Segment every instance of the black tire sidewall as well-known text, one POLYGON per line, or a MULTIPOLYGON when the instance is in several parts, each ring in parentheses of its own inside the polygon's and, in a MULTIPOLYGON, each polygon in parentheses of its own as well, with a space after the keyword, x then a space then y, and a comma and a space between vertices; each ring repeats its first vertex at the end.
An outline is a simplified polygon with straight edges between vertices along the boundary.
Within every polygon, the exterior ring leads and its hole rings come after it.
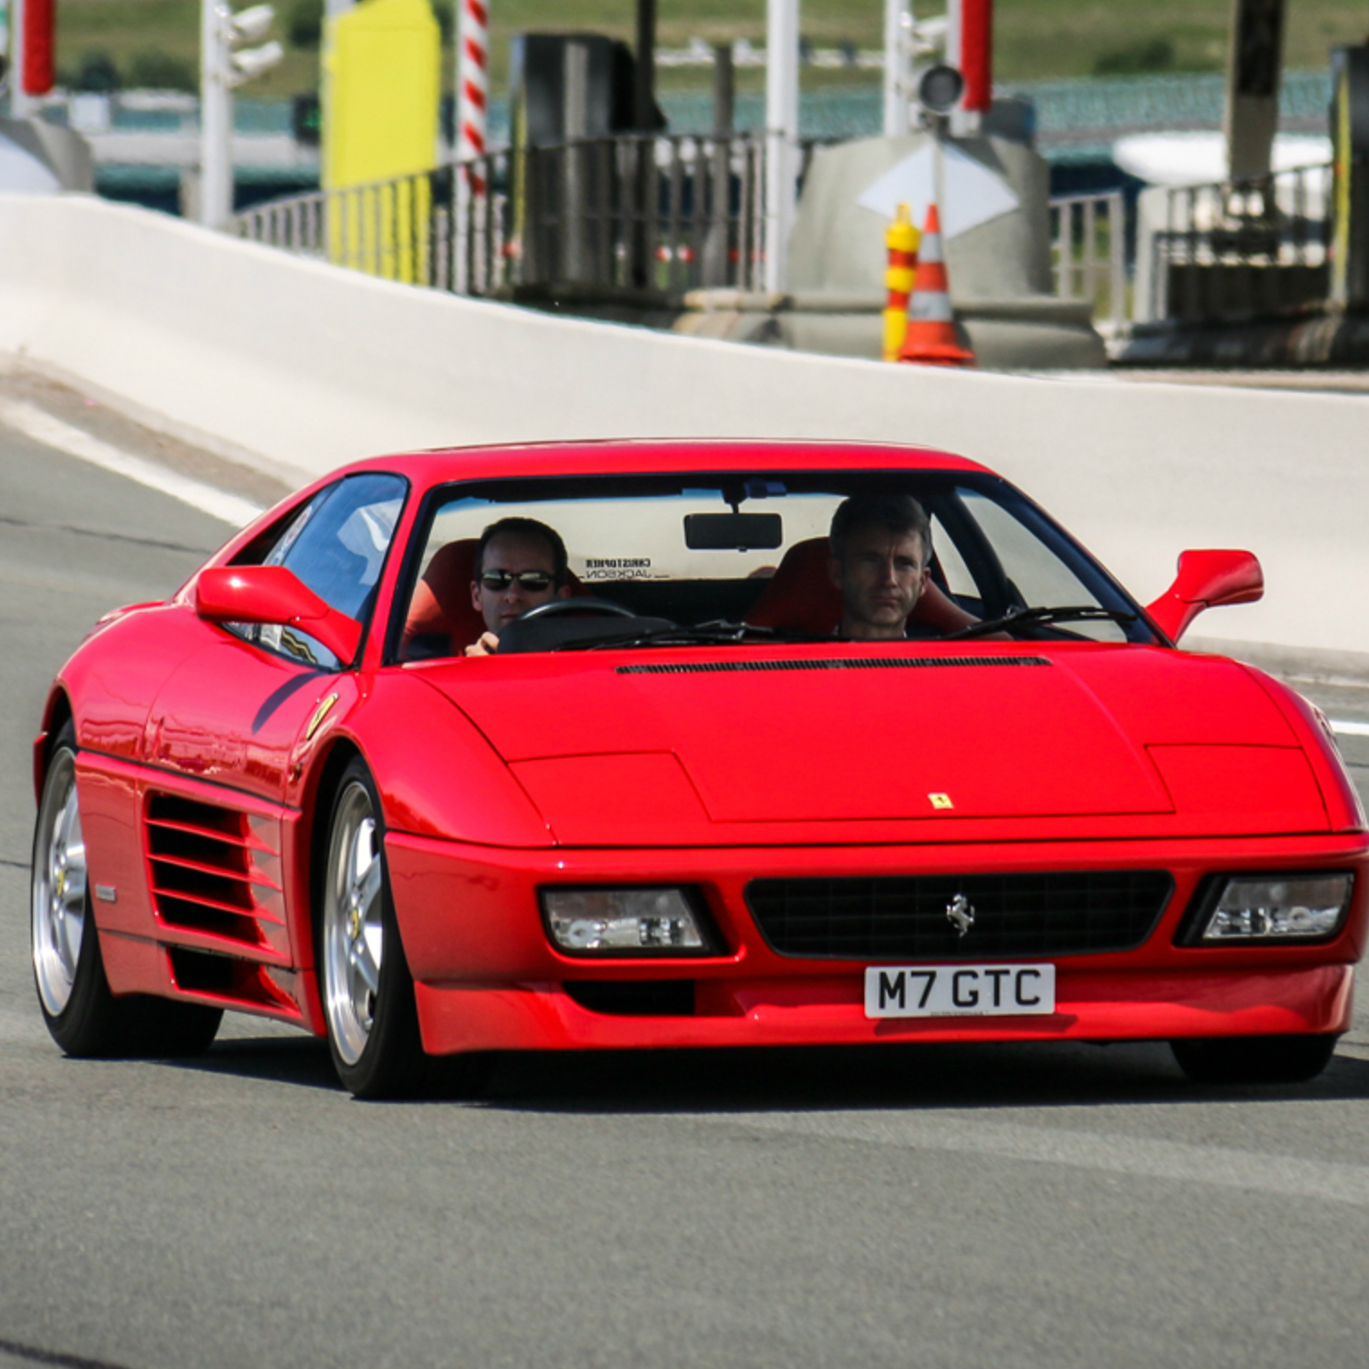
POLYGON ((1331 1059, 1339 1034, 1309 1034, 1293 1036, 1282 1036, 1180 1039, 1171 1042, 1171 1050, 1184 1073, 1195 1083, 1222 1085, 1294 1084, 1311 1081, 1323 1071, 1331 1059))
POLYGON ((382 949, 379 986, 370 1034, 356 1062, 348 1065, 335 1045, 328 995, 324 918, 322 904, 315 920, 315 948, 329 1049, 339 1080, 355 1097, 373 1099, 402 1096, 417 1089, 422 1079, 426 1062, 419 1035, 413 984, 405 956, 393 905, 384 842, 385 828, 380 798, 368 768, 360 758, 354 758, 343 772, 331 806, 324 857, 326 863, 321 893, 325 902, 329 895, 336 827, 342 801, 353 784, 359 783, 366 791, 376 829, 378 856, 381 863, 382 949))
POLYGON ((33 839, 30 894, 30 940, 31 964, 40 1010, 53 1040, 68 1054, 83 1055, 104 1053, 118 1048, 110 1030, 113 1001, 103 967, 87 877, 83 932, 70 997, 60 1013, 51 1014, 38 991, 37 969, 34 963, 33 885, 39 877, 40 844, 50 808, 50 786, 62 752, 68 752, 74 765, 77 752, 74 730, 68 721, 57 735, 49 758, 33 839))
MULTIPOLYGON (((61 1013, 51 1015, 37 990, 37 970, 33 965, 36 996, 45 1022, 54 1041, 69 1055, 82 1057, 142 1056, 170 1058, 202 1054, 212 1043, 223 1014, 220 1008, 174 999, 139 994, 117 997, 111 992, 103 963, 87 864, 87 885, 82 939, 70 998, 61 1013)), ((31 962, 33 950, 32 882, 38 878, 39 844, 48 810, 49 786, 60 752, 68 751, 74 764, 78 750, 70 721, 58 733, 50 755, 33 840, 29 915, 31 962)))

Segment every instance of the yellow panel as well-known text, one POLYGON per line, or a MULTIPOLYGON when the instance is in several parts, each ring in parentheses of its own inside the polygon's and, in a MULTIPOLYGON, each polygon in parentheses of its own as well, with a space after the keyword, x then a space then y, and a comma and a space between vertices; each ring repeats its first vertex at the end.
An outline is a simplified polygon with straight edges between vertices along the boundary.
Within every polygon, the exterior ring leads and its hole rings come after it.
POLYGON ((328 22, 323 57, 323 189, 349 193, 329 197, 328 247, 332 261, 393 279, 413 281, 423 278, 431 197, 426 180, 355 190, 430 171, 436 164, 440 85, 440 32, 428 0, 364 0, 357 7, 328 22))

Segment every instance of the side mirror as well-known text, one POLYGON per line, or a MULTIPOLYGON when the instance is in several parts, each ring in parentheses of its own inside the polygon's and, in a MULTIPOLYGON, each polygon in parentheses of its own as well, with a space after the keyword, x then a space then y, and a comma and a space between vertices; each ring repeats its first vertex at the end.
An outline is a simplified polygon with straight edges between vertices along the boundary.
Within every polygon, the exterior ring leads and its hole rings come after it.
POLYGON ((211 567, 200 572, 196 582, 194 604, 196 615, 208 622, 242 622, 296 627, 314 637, 344 663, 353 661, 362 636, 362 625, 328 605, 289 570, 278 566, 211 567))
POLYGON ((1147 606, 1147 612, 1172 641, 1177 642, 1196 616, 1207 608, 1259 601, 1263 595, 1264 583, 1261 566, 1253 553, 1241 550, 1186 550, 1179 555, 1177 577, 1164 594, 1147 606))

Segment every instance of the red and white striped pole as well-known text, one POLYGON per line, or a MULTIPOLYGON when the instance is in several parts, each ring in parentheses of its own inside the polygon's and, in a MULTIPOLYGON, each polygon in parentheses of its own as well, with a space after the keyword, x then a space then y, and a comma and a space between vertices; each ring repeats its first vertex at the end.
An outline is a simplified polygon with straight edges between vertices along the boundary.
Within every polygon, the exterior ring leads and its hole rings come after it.
MULTIPOLYGON (((488 89, 488 7, 484 0, 459 0, 457 94, 457 158, 463 162, 482 156, 486 149, 488 89)), ((484 176, 475 167, 468 171, 470 188, 479 196, 485 192, 484 176)))
POLYGON ((954 136, 967 136, 978 132, 983 118, 992 104, 993 0, 949 0, 946 61, 961 72, 965 82, 963 97, 951 116, 951 130, 954 136))

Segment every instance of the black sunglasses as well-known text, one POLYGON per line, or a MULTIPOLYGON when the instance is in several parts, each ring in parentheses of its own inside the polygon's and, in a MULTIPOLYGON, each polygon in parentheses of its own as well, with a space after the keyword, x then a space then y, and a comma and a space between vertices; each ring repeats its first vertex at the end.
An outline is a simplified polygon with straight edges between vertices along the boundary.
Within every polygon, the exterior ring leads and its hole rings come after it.
POLYGON ((550 573, 532 570, 520 572, 500 571, 483 572, 479 578, 483 588, 492 592, 500 592, 516 581, 521 589, 531 592, 541 592, 554 585, 554 576, 550 573))

